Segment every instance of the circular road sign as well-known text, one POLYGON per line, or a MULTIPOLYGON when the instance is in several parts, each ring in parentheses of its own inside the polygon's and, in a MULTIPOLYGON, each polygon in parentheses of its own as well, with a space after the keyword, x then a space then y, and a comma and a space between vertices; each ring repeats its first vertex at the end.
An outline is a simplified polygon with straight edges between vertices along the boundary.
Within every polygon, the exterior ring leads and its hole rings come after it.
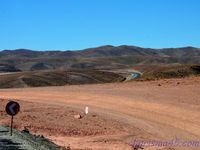
POLYGON ((16 102, 14 101, 10 101, 6 106, 6 111, 8 115, 15 116, 20 110, 20 105, 16 102))

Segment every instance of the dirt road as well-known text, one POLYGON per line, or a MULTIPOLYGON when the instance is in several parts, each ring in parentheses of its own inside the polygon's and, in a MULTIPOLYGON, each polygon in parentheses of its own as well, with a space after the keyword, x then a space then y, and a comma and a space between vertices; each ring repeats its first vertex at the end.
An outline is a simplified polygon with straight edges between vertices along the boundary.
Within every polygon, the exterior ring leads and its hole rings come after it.
MULTIPOLYGON (((135 139, 146 140, 171 140, 175 138, 178 138, 184 141, 197 140, 200 138, 200 123, 199 119, 200 113, 199 111, 200 107, 200 78, 195 77, 191 78, 162 80, 147 82, 134 82, 110 84, 84 85, 78 86, 51 87, 39 88, 14 89, 0 90, 0 97, 6 99, 16 99, 36 104, 40 107, 47 105, 52 105, 64 109, 65 106, 81 112, 84 111, 85 106, 89 106, 89 114, 97 114, 100 118, 104 118, 105 124, 100 125, 101 129, 110 120, 117 121, 113 125, 109 122, 107 126, 112 125, 112 128, 116 130, 116 132, 109 132, 95 135, 93 134, 88 136, 83 134, 76 136, 64 134, 62 135, 56 135, 45 132, 46 135, 57 143, 66 146, 66 144, 70 144, 73 148, 110 149, 120 149, 118 150, 132 149, 127 144, 135 139)), ((190 147, 177 147, 174 149, 190 149, 190 147)), ((93 119, 90 118, 90 120, 89 125, 94 126, 93 119)), ((58 124, 62 124, 62 120, 56 120, 58 124)), ((81 130, 81 126, 76 128, 77 130, 81 130)), ((147 149, 156 149, 151 147, 150 147, 147 149)), ((44 116, 44 123, 46 118, 44 116)), ((162 147, 157 149, 162 149, 162 147)))

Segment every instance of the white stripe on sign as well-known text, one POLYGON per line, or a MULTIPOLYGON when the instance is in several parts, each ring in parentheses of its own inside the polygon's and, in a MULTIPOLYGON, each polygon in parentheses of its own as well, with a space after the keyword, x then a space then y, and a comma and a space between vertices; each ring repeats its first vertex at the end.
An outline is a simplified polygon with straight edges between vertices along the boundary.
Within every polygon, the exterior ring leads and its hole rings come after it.
POLYGON ((13 114, 15 114, 15 110, 14 109, 16 105, 16 103, 13 103, 9 108, 10 112, 13 114))

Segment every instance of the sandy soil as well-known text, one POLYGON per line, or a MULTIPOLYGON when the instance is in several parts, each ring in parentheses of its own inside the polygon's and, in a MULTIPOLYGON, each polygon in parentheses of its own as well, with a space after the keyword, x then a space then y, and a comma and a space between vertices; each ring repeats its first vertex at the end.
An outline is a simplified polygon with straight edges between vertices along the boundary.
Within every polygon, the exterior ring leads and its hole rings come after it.
MULTIPOLYGON (((173 79, 154 81, 134 82, 107 84, 88 85, 56 87, 13 89, 0 90, 1 103, 0 110, 0 124, 9 124, 9 118, 3 111, 8 99, 14 99, 19 101, 21 105, 21 112, 15 119, 15 127, 22 128, 25 126, 35 133, 47 136, 55 142, 60 145, 66 146, 70 145, 72 149, 117 150, 131 150, 129 144, 136 139, 148 141, 151 140, 165 141, 172 140, 177 138, 184 141, 197 140, 200 138, 200 123, 199 119, 200 113, 200 77, 192 77, 183 79, 173 79), (83 114, 85 105, 89 107, 89 113, 87 116, 83 114), (78 119, 74 118, 74 114, 82 114, 84 118, 78 119)), ((169 149, 170 145, 166 147, 145 147, 145 149, 169 149)), ((175 147, 175 149, 192 149, 189 147, 175 147)), ((200 147, 195 148, 200 150, 200 147)))

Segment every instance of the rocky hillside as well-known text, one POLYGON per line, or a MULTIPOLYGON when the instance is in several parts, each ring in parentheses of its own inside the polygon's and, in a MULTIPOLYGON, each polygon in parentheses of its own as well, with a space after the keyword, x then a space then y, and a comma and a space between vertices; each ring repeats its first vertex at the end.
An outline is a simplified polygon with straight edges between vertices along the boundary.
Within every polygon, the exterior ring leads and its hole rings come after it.
POLYGON ((166 64, 200 64, 200 48, 188 47, 178 48, 156 49, 144 48, 133 46, 120 46, 116 47, 107 45, 109 46, 103 46, 95 48, 91 48, 82 50, 72 51, 60 51, 56 50, 48 51, 36 51, 24 49, 10 50, 6 50, 0 51, 0 71, 3 72, 18 71, 22 70, 23 71, 37 70, 60 69, 67 69, 71 68, 82 69, 87 68, 85 69, 104 68, 113 68, 128 67, 140 64, 149 64, 153 65, 166 64))

